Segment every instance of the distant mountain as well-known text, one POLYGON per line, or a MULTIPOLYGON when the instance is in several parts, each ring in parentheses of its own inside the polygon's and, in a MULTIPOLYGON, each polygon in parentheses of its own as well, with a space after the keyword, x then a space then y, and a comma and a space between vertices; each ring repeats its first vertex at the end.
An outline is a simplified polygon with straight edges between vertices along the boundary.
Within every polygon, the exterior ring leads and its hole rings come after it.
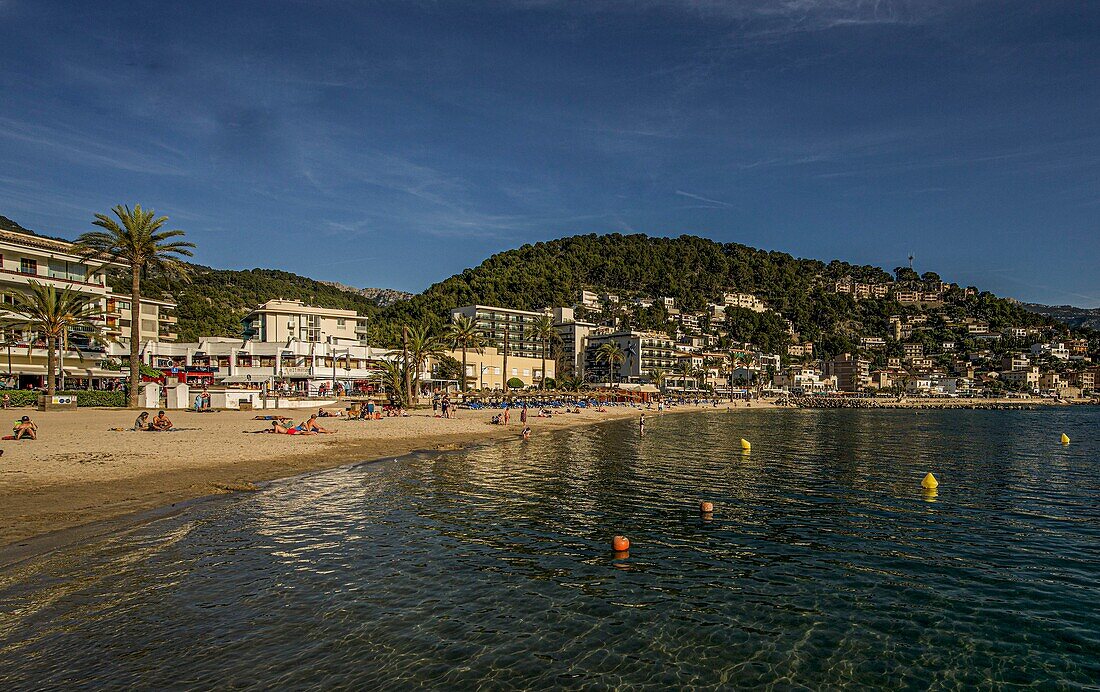
POLYGON ((1032 312, 1052 318, 1073 328, 1088 328, 1100 331, 1100 308, 1087 309, 1067 305, 1053 306, 1031 303, 1019 303, 1023 307, 1032 312))
POLYGON ((32 235, 37 235, 32 231, 25 228, 13 220, 5 216, 0 215, 0 230, 4 230, 14 232, 32 235))
POLYGON ((374 301, 379 307, 386 307, 395 303, 412 298, 414 294, 394 289, 382 288, 357 288, 337 282, 320 281, 320 283, 348 292, 357 294, 374 301))

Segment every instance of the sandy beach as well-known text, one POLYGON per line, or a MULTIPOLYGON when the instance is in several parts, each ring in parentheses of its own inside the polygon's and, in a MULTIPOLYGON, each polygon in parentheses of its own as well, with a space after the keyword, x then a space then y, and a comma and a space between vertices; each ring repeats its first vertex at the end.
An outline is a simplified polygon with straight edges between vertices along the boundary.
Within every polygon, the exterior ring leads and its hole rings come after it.
MULTIPOLYGON (((203 414, 175 410, 170 416, 179 430, 168 433, 145 433, 129 431, 137 412, 111 409, 82 409, 70 412, 42 412, 14 409, 10 416, 29 414, 39 427, 38 441, 3 441, 0 462, 0 548, 49 533, 97 523, 211 494, 248 490, 255 483, 345 464, 396 457, 418 450, 446 450, 477 442, 518 436, 522 428, 515 413, 506 427, 488 424, 495 411, 460 411, 457 419, 436 418, 431 411, 415 411, 407 418, 385 418, 379 421, 351 421, 334 418, 319 419, 324 427, 337 431, 330 435, 297 436, 244 433, 269 427, 269 422, 253 420, 254 412, 225 411, 203 414)), ((528 418, 534 437, 552 430, 639 415, 637 408, 611 408, 604 412, 588 410, 578 414, 557 414, 550 418, 528 418)), ((308 415, 283 411, 297 423, 308 415)), ((694 407, 678 407, 672 411, 686 411, 694 407)))

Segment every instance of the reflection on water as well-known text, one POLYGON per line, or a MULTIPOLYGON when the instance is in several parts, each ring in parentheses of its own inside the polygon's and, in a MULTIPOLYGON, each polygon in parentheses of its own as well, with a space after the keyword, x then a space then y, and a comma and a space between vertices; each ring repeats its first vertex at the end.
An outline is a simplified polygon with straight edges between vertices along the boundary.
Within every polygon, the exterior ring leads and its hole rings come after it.
POLYGON ((0 574, 0 680, 7 689, 89 685, 115 687, 409 687, 806 686, 966 687, 994 683, 1069 686, 1100 682, 1100 465, 1096 454, 1100 419, 1094 408, 1037 412, 773 411, 691 414, 653 418, 643 439, 631 420, 440 456, 425 456, 296 478, 254 493, 208 502, 94 544, 35 559, 0 574), (631 539, 630 557, 615 559, 609 543, 620 532, 631 539), (930 470, 941 480, 937 492, 924 492, 919 481, 930 470), (715 503, 713 516, 700 515, 701 500, 715 503), (752 440, 752 453, 741 455, 739 438, 752 440), (1063 429, 1075 442, 1066 448, 1057 443, 1063 429))

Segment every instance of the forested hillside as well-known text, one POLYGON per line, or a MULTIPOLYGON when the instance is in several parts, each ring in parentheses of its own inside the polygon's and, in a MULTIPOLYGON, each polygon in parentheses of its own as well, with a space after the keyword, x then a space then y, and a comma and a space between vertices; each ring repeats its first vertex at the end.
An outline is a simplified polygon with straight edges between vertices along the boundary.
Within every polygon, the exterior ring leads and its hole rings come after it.
MULTIPOLYGON (((239 336, 241 318, 256 305, 273 298, 295 299, 319 306, 352 309, 370 318, 371 342, 380 346, 397 346, 402 324, 427 324, 440 331, 453 307, 477 303, 533 310, 575 304, 582 289, 613 292, 624 296, 672 296, 683 311, 702 310, 725 291, 747 292, 763 299, 771 310, 765 314, 731 308, 724 327, 732 340, 750 341, 768 350, 779 350, 790 338, 785 320, 789 320, 800 337, 818 344, 820 354, 829 355, 854 349, 861 335, 885 335, 889 316, 918 311, 888 299, 858 300, 829 291, 833 282, 844 279, 878 284, 899 278, 914 283, 940 281, 933 272, 919 276, 906 268, 899 269, 897 277, 879 267, 794 258, 790 255, 685 235, 674 238, 613 234, 589 234, 542 242, 495 254, 478 265, 435 284, 420 294, 407 299, 399 292, 373 292, 315 280, 284 271, 268 269, 222 270, 195 265, 191 283, 170 285, 155 276, 145 280, 145 295, 170 297, 178 302, 180 340, 192 341, 201 336, 239 336)), ((993 327, 1054 325, 1054 319, 988 293, 963 296, 960 289, 939 314, 939 319, 979 318, 993 327)), ((663 329, 669 326, 668 315, 658 306, 635 310, 623 317, 622 326, 644 329, 663 329)), ((25 233, 31 232, 8 218, 0 216, 0 227, 25 233)), ((128 282, 116 276, 117 287, 125 292, 128 282)))
MULTIPOLYGON (((624 295, 671 296, 682 310, 700 310, 727 290, 753 293, 791 323, 804 339, 820 342, 824 354, 854 349, 860 334, 885 334, 889 315, 915 312, 891 300, 858 300, 828 292, 832 282, 846 278, 861 282, 887 282, 895 277, 878 267, 793 258, 787 253, 763 251, 735 243, 726 244, 687 235, 673 238, 613 234, 576 236, 535 244, 494 255, 478 265, 432 286, 416 297, 383 309, 376 319, 377 337, 387 344, 396 344, 400 324, 429 322, 439 329, 451 308, 475 302, 533 310, 555 305, 574 305, 581 289, 612 291, 624 295)), ((950 316, 983 318, 993 326, 1050 324, 1050 319, 1028 311, 1014 303, 985 292, 960 300, 947 311, 950 316)), ((730 324, 730 336, 769 348, 777 348, 789 338, 783 320, 774 313, 760 314, 736 310, 730 324)), ((652 328, 663 324, 660 308, 640 312, 630 326, 652 328)), ((939 277, 930 273, 924 279, 939 281, 939 277)))

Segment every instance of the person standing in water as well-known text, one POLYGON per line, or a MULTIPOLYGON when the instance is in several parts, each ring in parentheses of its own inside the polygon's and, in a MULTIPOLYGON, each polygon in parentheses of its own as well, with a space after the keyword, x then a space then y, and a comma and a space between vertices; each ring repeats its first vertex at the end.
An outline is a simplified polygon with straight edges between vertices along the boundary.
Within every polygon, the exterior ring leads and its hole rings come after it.
POLYGON ((645 415, 643 412, 640 417, 639 424, 639 429, 640 435, 644 436, 645 432, 645 415))

